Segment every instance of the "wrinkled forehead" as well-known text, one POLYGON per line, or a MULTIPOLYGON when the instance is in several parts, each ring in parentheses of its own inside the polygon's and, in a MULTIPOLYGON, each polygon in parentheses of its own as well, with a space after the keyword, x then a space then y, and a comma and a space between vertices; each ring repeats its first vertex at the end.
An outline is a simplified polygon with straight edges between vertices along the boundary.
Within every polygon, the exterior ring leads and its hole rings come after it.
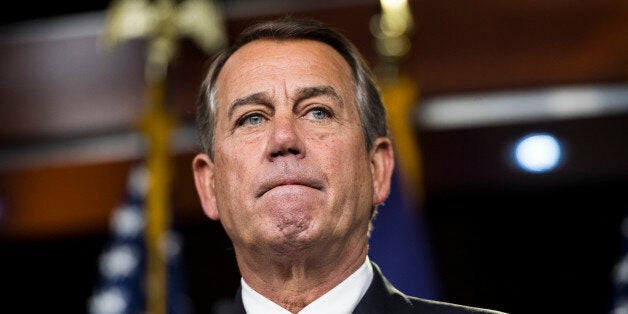
POLYGON ((275 92, 278 84, 284 84, 286 91, 304 85, 328 85, 338 89, 340 93, 354 94, 354 82, 351 68, 346 60, 332 47, 322 42, 311 40, 285 40, 281 41, 260 39, 246 44, 232 54, 225 63, 219 73, 215 83, 215 87, 219 102, 232 100, 232 98, 246 92, 262 92, 272 88, 275 92))

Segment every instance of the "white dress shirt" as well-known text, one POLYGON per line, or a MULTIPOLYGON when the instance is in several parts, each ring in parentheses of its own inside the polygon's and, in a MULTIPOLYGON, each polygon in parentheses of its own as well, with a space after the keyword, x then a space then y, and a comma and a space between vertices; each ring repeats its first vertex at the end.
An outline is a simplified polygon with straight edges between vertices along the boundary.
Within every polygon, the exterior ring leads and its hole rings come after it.
MULTIPOLYGON (((298 314, 351 314, 369 287, 373 277, 373 268, 367 255, 364 264, 347 278, 335 287, 302 309, 298 314)), ((242 277, 241 281, 242 291, 242 301, 247 314, 290 314, 290 312, 260 294, 251 288, 242 277)))

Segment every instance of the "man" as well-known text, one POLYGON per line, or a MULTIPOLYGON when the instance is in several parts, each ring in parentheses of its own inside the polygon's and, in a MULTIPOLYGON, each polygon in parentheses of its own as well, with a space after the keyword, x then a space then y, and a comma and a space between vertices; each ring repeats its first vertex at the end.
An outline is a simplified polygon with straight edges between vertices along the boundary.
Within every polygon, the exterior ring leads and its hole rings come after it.
POLYGON ((377 206, 387 199, 394 165, 393 146, 388 135, 385 111, 381 98, 368 69, 356 49, 344 37, 316 21, 283 19, 257 25, 245 30, 235 44, 216 58, 201 89, 197 117, 203 153, 196 156, 193 165, 196 185, 204 211, 209 218, 220 221, 233 243, 242 280, 232 313, 468 313, 482 310, 407 297, 392 287, 367 256, 369 227, 377 206))

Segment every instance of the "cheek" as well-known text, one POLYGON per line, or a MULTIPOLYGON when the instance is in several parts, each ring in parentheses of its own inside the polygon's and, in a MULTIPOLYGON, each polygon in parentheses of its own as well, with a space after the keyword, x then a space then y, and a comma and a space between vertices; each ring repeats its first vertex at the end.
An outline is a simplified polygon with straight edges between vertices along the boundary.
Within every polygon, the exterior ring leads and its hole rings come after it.
POLYGON ((249 185, 243 183, 247 174, 242 171, 233 169, 243 169, 243 167, 239 166, 241 161, 234 157, 222 157, 216 154, 216 175, 215 179, 216 199, 216 204, 220 217, 221 223, 231 239, 238 239, 242 237, 242 232, 250 222, 249 218, 246 214, 245 190, 243 188, 249 185))
POLYGON ((215 158, 216 166, 215 186, 216 192, 216 198, 218 209, 221 213, 234 206, 242 204, 241 197, 245 188, 250 185, 245 183, 247 179, 247 172, 249 168, 244 166, 245 162, 241 160, 242 156, 231 153, 227 154, 216 154, 215 158))
POLYGON ((366 153, 361 141, 358 144, 354 138, 347 141, 335 140, 331 140, 325 143, 326 148, 329 153, 327 157, 326 163, 329 179, 336 181, 336 186, 341 187, 344 194, 352 194, 345 197, 355 197, 355 194, 363 194, 367 192, 364 188, 371 185, 371 175, 369 164, 366 158, 366 153))

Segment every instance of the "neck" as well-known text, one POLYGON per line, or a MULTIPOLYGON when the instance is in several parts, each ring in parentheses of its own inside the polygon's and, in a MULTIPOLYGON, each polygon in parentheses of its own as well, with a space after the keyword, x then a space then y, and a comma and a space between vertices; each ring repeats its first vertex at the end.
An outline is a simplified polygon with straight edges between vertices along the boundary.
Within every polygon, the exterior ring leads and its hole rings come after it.
POLYGON ((338 254, 291 254, 279 256, 261 256, 257 254, 238 254, 238 249, 236 248, 237 259, 241 274, 249 286, 259 293, 292 313, 297 313, 306 306, 339 284, 357 270, 365 261, 368 245, 365 243, 358 247, 352 247, 351 251, 338 254))

